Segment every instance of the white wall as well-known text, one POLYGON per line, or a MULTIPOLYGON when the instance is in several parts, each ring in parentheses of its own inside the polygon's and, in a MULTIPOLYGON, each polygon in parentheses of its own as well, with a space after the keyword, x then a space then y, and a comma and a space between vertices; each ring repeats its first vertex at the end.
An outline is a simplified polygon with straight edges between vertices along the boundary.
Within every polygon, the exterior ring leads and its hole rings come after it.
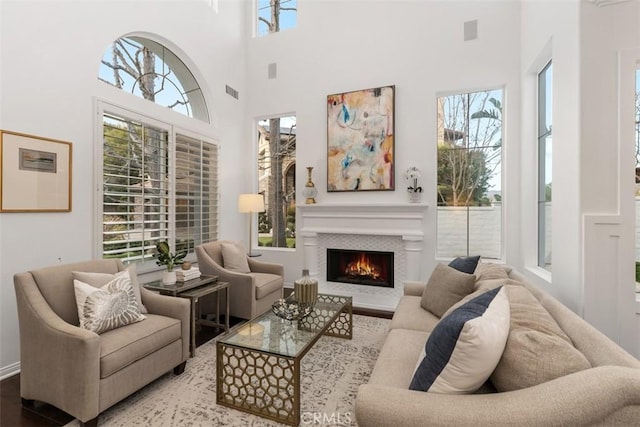
MULTIPOLYGON (((379 1, 325 1, 299 2, 299 27, 270 36, 250 40, 248 46, 249 88, 248 119, 293 111, 297 116, 297 187, 302 189, 306 180, 305 166, 313 166, 314 181, 319 191, 317 203, 334 203, 407 202, 406 183, 402 176, 408 166, 417 166, 423 174, 421 184, 426 190, 423 200, 431 206, 427 211, 424 278, 428 277, 435 263, 436 177, 436 100, 438 94, 505 87, 505 116, 509 124, 505 137, 507 162, 502 171, 512 171, 512 175, 504 180, 503 195, 514 203, 504 209, 510 214, 509 226, 512 232, 505 251, 509 258, 517 259, 519 163, 519 2, 379 1), (395 150, 396 192, 326 193, 326 161, 327 95, 385 85, 396 85, 395 150), (463 24, 470 20, 478 20, 478 40, 463 41, 463 24), (278 74, 276 79, 267 79, 267 66, 276 62, 278 74)), ((300 258, 280 251, 274 254, 264 250, 263 257, 299 267, 300 258)))
POLYGON ((530 272, 529 277, 561 300, 575 311, 582 312, 581 247, 579 156, 580 150, 579 111, 579 35, 578 2, 542 2, 528 1, 522 3, 522 68, 523 80, 522 175, 530 178, 522 181, 522 200, 523 224, 530 224, 522 229, 521 247, 524 258, 522 268, 525 272, 530 272), (537 201, 536 75, 553 55, 553 183, 552 228, 553 284, 548 283, 548 274, 537 268, 537 201))
MULTIPOLYGON (((640 355, 638 345, 640 330, 635 315, 632 272, 633 262, 624 262, 625 254, 632 255, 635 217, 631 214, 632 209, 621 210, 621 194, 633 195, 619 185, 627 179, 617 167, 623 157, 619 148, 618 112, 620 108, 618 50, 638 45, 638 2, 629 2, 599 8, 588 2, 544 2, 526 1, 522 7, 523 133, 523 175, 536 177, 535 126, 535 74, 551 56, 554 64, 553 89, 553 274, 545 274, 536 267, 535 249, 537 236, 534 230, 524 228, 522 234, 523 268, 529 276, 594 325, 635 355, 640 355)), ((523 223, 535 224, 535 180, 523 181, 523 223)), ((630 197, 623 202, 631 206, 634 200, 630 197)), ((629 167, 630 186, 632 182, 632 169, 629 167)))
MULTIPOLYGON (((217 15, 205 0, 147 2, 143 1, 111 2, 79 1, 2 1, 0 20, 1 53, 0 68, 1 81, 0 128, 73 142, 73 208, 71 213, 0 213, 0 304, 0 377, 14 370, 19 359, 19 337, 12 277, 14 273, 45 266, 89 259, 94 256, 94 156, 95 96, 120 104, 127 102, 128 96, 97 81, 99 63, 108 45, 120 36, 130 33, 144 33, 167 45, 191 68, 204 91, 214 124, 197 126, 199 131, 218 140, 221 147, 221 228, 227 237, 241 238, 246 227, 242 217, 236 213, 236 197, 251 182, 236 165, 243 159, 248 135, 244 126, 245 64, 242 52, 246 35, 245 19, 248 3, 221 1, 217 15), (225 94, 225 83, 240 91, 240 102, 225 94)), ((174 114, 141 99, 134 99, 133 104, 158 114, 174 114)))
MULTIPOLYGON (((629 37, 634 16, 640 21, 637 1, 609 7, 614 17, 583 11, 581 7, 595 7, 585 2, 493 1, 299 1, 299 27, 263 38, 247 38, 251 24, 250 1, 220 0, 217 15, 206 0, 158 1, 151 3, 141 0, 99 2, 87 0, 30 2, 3 0, 0 4, 0 128, 74 142, 73 212, 56 214, 0 214, 0 376, 14 368, 19 359, 19 343, 12 276, 16 272, 62 262, 83 260, 94 256, 93 220, 94 99, 96 95, 122 104, 125 95, 97 83, 98 63, 108 43, 129 31, 159 35, 184 55, 204 90, 215 125, 202 129, 221 141, 221 238, 246 238, 247 217, 236 212, 237 193, 255 190, 255 117, 293 113, 298 117, 297 186, 302 189, 306 180, 305 166, 313 166, 318 203, 398 203, 407 201, 402 172, 409 166, 418 166, 423 173, 424 201, 430 205, 425 223, 424 280, 435 265, 436 96, 453 92, 504 87, 505 157, 503 172, 504 261, 519 268, 577 312, 582 314, 584 283, 582 214, 613 211, 615 162, 607 146, 600 145, 608 132, 616 132, 611 100, 613 48, 629 37), (396 85, 395 158, 398 192, 326 193, 326 95, 385 85, 396 85), (554 135, 553 280, 536 270, 535 195, 535 106, 531 71, 547 50, 554 55, 554 135), (463 24, 478 19, 478 40, 463 42, 463 24), (240 91, 240 102, 224 94, 225 83, 240 91), (267 80, 267 66, 277 63, 277 79, 267 80), (591 96, 586 95, 603 77, 603 86, 591 96), (616 32, 610 43, 599 39, 608 36, 607 29, 616 32), (585 111, 604 99, 597 112, 585 111), (592 45, 597 52, 581 56, 592 45), (597 169, 597 175, 580 182, 597 169)), ((301 238, 297 250, 262 250, 263 260, 283 262, 288 284, 300 275, 302 261, 301 238)))

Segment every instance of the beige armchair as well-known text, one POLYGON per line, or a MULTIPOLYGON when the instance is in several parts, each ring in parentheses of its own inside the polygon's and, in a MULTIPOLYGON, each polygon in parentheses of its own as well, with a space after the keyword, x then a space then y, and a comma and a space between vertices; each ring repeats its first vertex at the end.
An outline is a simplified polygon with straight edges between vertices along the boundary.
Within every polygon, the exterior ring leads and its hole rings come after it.
POLYGON ((221 244, 228 241, 215 241, 196 246, 196 253, 198 261, 198 268, 203 275, 211 275, 218 276, 220 280, 229 282, 230 315, 244 319, 251 319, 269 310, 274 302, 281 298, 283 294, 284 274, 284 266, 277 264, 260 262, 251 257, 247 257, 250 273, 241 273, 224 268, 221 244))
POLYGON ((72 271, 114 274, 125 269, 120 260, 95 260, 38 269, 13 275, 17 302, 20 336, 20 394, 24 406, 33 406, 35 400, 48 403, 77 418, 82 425, 97 425, 98 414, 172 369, 177 374, 183 373, 189 354, 189 327, 190 305, 187 299, 159 295, 140 287, 142 302, 148 312, 145 320, 98 334, 79 327, 79 321, 74 290, 72 271))

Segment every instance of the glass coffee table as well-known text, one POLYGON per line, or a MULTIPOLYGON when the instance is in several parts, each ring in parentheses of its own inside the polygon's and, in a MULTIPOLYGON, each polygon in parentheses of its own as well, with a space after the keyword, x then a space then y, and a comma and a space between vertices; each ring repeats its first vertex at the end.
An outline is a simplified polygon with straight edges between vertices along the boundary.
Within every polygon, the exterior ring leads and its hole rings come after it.
MULTIPOLYGON (((352 297, 320 294, 318 300, 310 314, 299 320, 285 320, 275 315, 271 310, 247 322, 233 328, 217 342, 216 375, 216 403, 291 425, 298 425, 300 421, 300 363, 302 358, 321 336, 325 335, 352 339, 352 297)), ((287 301, 293 301, 293 294, 287 301)))

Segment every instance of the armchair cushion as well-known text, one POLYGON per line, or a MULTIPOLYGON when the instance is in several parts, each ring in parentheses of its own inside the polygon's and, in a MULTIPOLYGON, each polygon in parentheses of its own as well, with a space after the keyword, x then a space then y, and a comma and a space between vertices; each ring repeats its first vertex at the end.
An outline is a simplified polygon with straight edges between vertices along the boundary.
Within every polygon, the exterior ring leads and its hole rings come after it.
POLYGON ((118 275, 123 275, 125 270, 128 272, 132 283, 135 296, 141 313, 148 313, 147 309, 142 302, 140 289, 140 285, 137 278, 136 269, 136 265, 132 264, 123 271, 115 274, 101 273, 78 271, 72 271, 73 278, 98 288, 103 286, 118 275))
POLYGON ((254 282, 256 286, 256 299, 261 299, 266 296, 275 291, 282 289, 282 277, 267 273, 249 273, 249 276, 253 277, 254 282))
POLYGON ((140 313, 129 274, 125 273, 116 277, 99 289, 74 278, 74 288, 80 323, 80 327, 99 334, 103 332, 143 320, 145 316, 140 313))
POLYGON ((73 278, 81 281, 97 288, 101 288, 116 277, 116 276, 124 274, 125 271, 129 272, 129 277, 133 286, 133 293, 135 294, 139 310, 140 308, 140 313, 144 314, 149 312, 142 302, 142 297, 140 294, 140 282, 138 282, 138 276, 136 273, 136 264, 132 264, 126 268, 128 269, 115 274, 103 273, 95 273, 88 271, 72 271, 73 278))
POLYGON ((224 268, 239 273, 248 273, 251 271, 249 267, 244 249, 238 244, 234 242, 222 242, 221 247, 224 268))
POLYGON ((181 338, 181 323, 179 319, 163 316, 148 314, 145 322, 139 322, 100 334, 100 378, 105 378, 181 338))

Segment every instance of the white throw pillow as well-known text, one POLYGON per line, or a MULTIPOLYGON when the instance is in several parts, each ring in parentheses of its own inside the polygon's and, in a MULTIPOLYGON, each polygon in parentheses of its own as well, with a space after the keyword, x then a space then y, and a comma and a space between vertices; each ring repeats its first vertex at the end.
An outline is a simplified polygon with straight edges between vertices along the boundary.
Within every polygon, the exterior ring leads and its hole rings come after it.
POLYGON ((96 287, 100 288, 115 278, 128 272, 131 281, 138 306, 141 313, 148 313, 148 311, 142 302, 140 289, 140 285, 137 279, 136 268, 136 264, 132 264, 124 270, 116 274, 74 271, 72 273, 73 278, 96 287))
POLYGON ((74 278, 74 289, 80 323, 80 327, 95 332, 97 334, 146 319, 146 317, 140 313, 129 274, 125 271, 99 289, 74 278))
POLYGON ((496 367, 503 353, 509 332, 510 316, 509 302, 504 287, 499 287, 476 297, 454 310, 440 321, 433 330, 425 345, 424 357, 419 362, 409 389, 440 393, 455 394, 472 393, 484 384, 496 367))
POLYGON ((233 242, 225 242, 221 244, 221 248, 224 267, 225 268, 232 271, 242 273, 248 273, 251 271, 248 264, 246 254, 241 244, 233 242))

